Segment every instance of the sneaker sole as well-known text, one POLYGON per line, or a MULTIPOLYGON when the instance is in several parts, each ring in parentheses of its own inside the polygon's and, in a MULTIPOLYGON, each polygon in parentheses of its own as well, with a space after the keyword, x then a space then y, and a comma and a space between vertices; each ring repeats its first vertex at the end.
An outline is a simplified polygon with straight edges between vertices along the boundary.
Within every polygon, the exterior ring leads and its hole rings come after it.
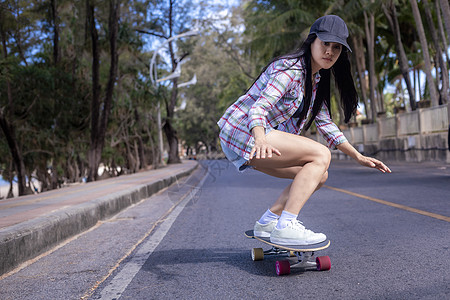
POLYGON ((262 231, 254 231, 254 236, 259 237, 268 238, 270 237, 270 233, 262 231))
POLYGON ((322 240, 315 241, 311 242, 302 241, 290 239, 285 239, 273 237, 271 237, 269 241, 275 244, 284 245, 288 246, 289 245, 311 245, 320 243, 326 241, 326 239, 322 240))

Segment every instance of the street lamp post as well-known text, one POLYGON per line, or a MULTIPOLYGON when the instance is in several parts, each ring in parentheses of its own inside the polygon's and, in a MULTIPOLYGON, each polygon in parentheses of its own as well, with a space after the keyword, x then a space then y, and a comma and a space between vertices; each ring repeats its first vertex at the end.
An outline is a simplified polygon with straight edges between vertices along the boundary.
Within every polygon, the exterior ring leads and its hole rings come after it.
MULTIPOLYGON (((157 83, 179 77, 181 73, 181 61, 177 63, 177 67, 173 73, 167 76, 160 79, 157 78, 157 73, 155 65, 156 63, 156 57, 159 53, 159 51, 169 43, 174 40, 184 37, 189 36, 193 36, 198 34, 198 30, 192 30, 172 37, 164 41, 154 52, 151 60, 150 67, 150 79, 153 86, 156 87, 157 83)), ((157 112, 158 134, 158 139, 160 155, 159 160, 159 164, 164 164, 163 157, 163 146, 162 127, 161 114, 160 103, 158 100, 157 107, 157 112)), ((190 81, 186 83, 180 85, 180 87, 189 84, 195 84, 196 80, 196 76, 194 74, 194 78, 190 81)))

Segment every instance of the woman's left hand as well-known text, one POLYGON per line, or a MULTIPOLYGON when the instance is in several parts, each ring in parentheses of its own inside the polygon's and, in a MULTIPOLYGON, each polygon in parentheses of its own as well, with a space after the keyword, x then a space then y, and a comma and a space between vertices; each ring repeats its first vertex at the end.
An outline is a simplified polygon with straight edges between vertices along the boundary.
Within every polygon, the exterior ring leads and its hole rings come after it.
POLYGON ((361 155, 357 160, 361 165, 373 168, 375 168, 384 173, 391 173, 391 170, 382 162, 374 158, 361 155))

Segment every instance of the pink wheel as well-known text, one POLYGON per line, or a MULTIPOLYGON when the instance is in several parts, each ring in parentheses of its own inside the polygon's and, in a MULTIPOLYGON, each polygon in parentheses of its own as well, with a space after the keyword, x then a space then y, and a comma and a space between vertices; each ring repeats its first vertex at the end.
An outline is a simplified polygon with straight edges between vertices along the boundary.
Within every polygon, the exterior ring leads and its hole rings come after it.
POLYGON ((290 265, 289 261, 285 260, 281 261, 276 261, 276 274, 279 276, 283 275, 287 275, 290 274, 290 265))
POLYGON ((317 270, 320 271, 330 270, 331 266, 331 261, 329 257, 330 256, 321 256, 316 258, 317 270))

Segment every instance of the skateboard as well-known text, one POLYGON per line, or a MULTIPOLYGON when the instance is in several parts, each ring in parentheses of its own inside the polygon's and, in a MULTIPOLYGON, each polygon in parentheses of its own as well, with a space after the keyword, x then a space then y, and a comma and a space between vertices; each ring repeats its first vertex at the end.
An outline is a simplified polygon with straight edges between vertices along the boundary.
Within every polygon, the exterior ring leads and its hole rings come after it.
POLYGON ((282 260, 276 261, 276 273, 278 276, 290 274, 291 268, 299 268, 304 270, 311 269, 316 269, 320 271, 330 270, 331 266, 331 262, 329 256, 320 256, 316 257, 314 256, 315 252, 326 249, 330 246, 330 239, 317 244, 307 245, 281 245, 270 242, 270 238, 259 237, 255 236, 253 230, 249 230, 245 232, 245 236, 249 238, 255 239, 272 247, 272 249, 264 251, 262 248, 253 248, 251 252, 252 260, 255 261, 263 260, 265 255, 266 256, 272 255, 279 256, 297 257, 297 262, 293 264, 288 260, 282 260))

